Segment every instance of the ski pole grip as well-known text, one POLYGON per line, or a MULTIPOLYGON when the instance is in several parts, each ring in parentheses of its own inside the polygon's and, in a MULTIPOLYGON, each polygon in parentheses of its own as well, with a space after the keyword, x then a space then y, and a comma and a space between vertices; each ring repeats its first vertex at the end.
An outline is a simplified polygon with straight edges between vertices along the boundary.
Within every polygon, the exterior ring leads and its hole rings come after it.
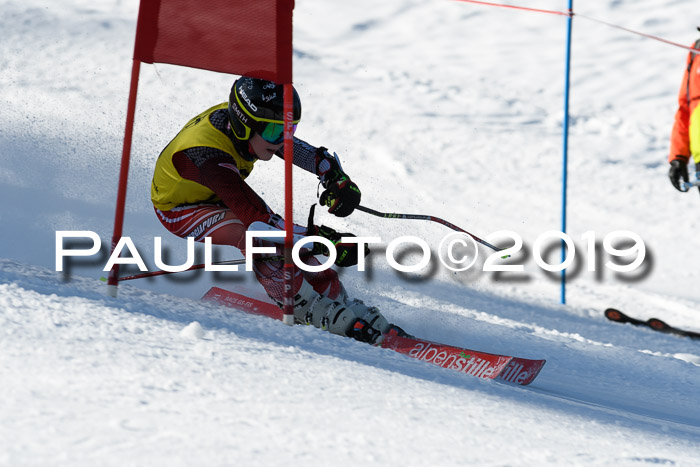
POLYGON ((696 186, 700 186, 700 177, 698 176, 698 172, 695 173, 695 174, 690 177, 690 181, 689 182, 681 181, 680 185, 681 189, 681 191, 686 192, 690 190, 692 188, 696 186))

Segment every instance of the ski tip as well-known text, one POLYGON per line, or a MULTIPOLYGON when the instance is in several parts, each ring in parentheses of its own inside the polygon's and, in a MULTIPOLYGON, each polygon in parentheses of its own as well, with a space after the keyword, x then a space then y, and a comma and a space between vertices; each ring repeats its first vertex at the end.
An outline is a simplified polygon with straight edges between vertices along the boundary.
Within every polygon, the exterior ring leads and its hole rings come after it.
POLYGON ((606 318, 613 321, 620 321, 622 320, 624 315, 618 310, 613 308, 607 308, 604 313, 606 318))
POLYGON ((652 328, 656 330, 664 332, 668 331, 671 327, 668 324, 661 320, 654 318, 652 318, 647 321, 647 325, 652 328))

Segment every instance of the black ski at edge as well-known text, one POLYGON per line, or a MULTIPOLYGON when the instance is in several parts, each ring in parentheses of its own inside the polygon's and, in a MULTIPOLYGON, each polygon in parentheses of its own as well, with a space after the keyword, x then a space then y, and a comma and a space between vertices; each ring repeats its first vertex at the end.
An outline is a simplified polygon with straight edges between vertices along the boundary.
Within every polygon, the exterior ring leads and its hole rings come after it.
POLYGON ((604 313, 606 318, 612 321, 620 323, 629 323, 638 326, 646 327, 659 332, 686 337, 693 339, 700 339, 700 333, 696 332, 679 329, 671 326, 659 319, 651 318, 645 321, 631 317, 616 309, 612 308, 607 308, 604 313))

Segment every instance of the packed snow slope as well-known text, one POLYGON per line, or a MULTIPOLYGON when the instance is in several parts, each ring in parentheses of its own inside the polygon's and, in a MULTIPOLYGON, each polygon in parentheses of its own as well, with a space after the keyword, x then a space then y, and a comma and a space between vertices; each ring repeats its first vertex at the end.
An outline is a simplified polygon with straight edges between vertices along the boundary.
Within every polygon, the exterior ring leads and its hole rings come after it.
MULTIPOLYGON (((516 387, 455 373, 308 327, 294 327, 202 303, 198 299, 214 284, 264 299, 264 293, 248 273, 184 274, 121 284, 119 299, 107 298, 100 278, 107 254, 68 261, 66 275, 55 272, 55 231, 91 229, 110 242, 138 1, 134 0, 66 0, 59 2, 0 0, 0 59, 0 221, 0 465, 460 465, 654 464, 697 465, 700 461, 700 342, 607 322, 601 312, 611 305, 639 318, 657 317, 679 327, 700 331, 697 218, 700 196, 675 192, 666 178, 668 140, 687 51, 576 17, 573 24, 567 233, 574 239, 577 262, 569 276, 566 305, 559 305, 559 275, 545 273, 532 259, 537 239, 546 231, 561 230, 562 136, 566 18, 443 0, 337 1, 297 0, 294 15, 294 79, 305 108, 297 136, 338 153, 347 171, 363 190, 363 204, 380 211, 428 214, 444 218, 484 238, 503 229, 519 234, 526 247, 508 262, 525 265, 522 273, 481 272, 487 248, 471 271, 454 274, 436 262, 417 274, 397 274, 387 265, 383 248, 396 237, 410 234, 427 240, 435 254, 447 228, 423 221, 381 220, 359 212, 341 220, 320 212, 317 221, 361 236, 381 236, 368 272, 340 271, 349 293, 381 308, 390 319, 420 337, 479 350, 548 360, 532 386, 516 387), (616 273, 604 264, 611 258, 601 247, 606 235, 619 229, 636 233, 645 243, 647 258, 635 273, 616 273), (588 271, 586 232, 593 231, 596 249, 595 271, 588 271)), ((125 229, 152 268, 154 236, 162 236, 172 265, 185 260, 185 242, 167 233, 155 218, 149 199, 150 176, 158 153, 191 116, 227 98, 233 76, 163 65, 143 65, 140 82, 125 229)), ((689 45, 697 38, 697 5, 694 1, 614 0, 575 4, 580 13, 689 45)), ((258 164, 248 181, 274 209, 282 213, 282 161, 258 164)), ((295 218, 302 224, 317 192, 315 177, 295 171, 295 218)), ((528 7, 566 10, 565 0, 527 1, 528 7)), ((549 264, 558 262, 558 248, 545 249, 549 264)), ((416 251, 403 251, 406 263, 418 261, 416 251)), ((216 252, 222 258, 239 257, 224 247, 216 252)))

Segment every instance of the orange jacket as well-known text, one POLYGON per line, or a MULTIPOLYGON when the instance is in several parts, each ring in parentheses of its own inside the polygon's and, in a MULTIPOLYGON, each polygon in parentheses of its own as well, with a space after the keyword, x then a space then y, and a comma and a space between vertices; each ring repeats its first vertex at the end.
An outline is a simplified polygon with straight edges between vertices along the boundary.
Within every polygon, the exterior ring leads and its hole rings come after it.
MULTIPOLYGON (((669 156, 669 162, 675 159, 679 159, 688 162, 690 155, 693 154, 696 165, 700 162, 700 141, 694 140, 700 128, 694 128, 700 124, 700 110, 694 115, 700 101, 700 55, 690 52, 687 58, 685 70, 678 97, 679 106, 676 112, 671 138, 671 146, 669 156)), ((700 51, 700 39, 692 46, 700 51)))

